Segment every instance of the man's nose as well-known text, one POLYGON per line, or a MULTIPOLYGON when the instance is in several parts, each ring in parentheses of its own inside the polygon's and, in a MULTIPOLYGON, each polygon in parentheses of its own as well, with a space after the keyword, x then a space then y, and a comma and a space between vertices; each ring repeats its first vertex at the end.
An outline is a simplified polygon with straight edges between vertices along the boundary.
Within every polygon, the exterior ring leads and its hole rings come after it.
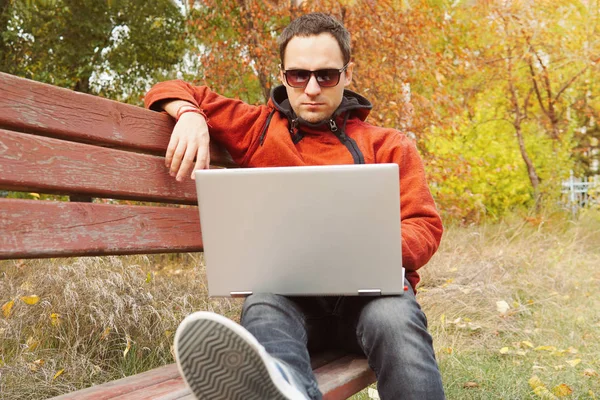
POLYGON ((316 76, 312 73, 307 84, 304 91, 306 95, 313 96, 317 95, 321 92, 321 88, 317 81, 316 76))

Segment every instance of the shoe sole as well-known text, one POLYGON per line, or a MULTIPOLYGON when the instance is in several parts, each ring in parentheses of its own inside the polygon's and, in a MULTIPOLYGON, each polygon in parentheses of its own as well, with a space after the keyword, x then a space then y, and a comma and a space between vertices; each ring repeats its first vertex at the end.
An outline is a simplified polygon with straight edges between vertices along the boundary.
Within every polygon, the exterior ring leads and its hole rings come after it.
POLYGON ((199 399, 216 400, 289 400, 277 388, 261 355, 258 342, 250 343, 256 339, 243 337, 248 335, 241 327, 226 318, 216 314, 200 312, 188 317, 178 328, 175 341, 175 349, 178 367, 188 385, 199 399))

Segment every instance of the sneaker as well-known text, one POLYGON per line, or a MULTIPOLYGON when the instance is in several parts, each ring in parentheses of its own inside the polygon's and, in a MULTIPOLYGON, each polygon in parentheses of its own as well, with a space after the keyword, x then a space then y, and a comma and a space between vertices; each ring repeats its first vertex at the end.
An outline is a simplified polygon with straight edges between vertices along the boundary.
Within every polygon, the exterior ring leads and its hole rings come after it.
POLYGON ((200 399, 216 400, 307 400, 306 396, 298 389, 287 366, 267 353, 253 335, 240 325, 223 316, 209 312, 197 312, 186 317, 178 327, 175 338, 175 349, 177 365, 182 376, 196 397, 200 399))

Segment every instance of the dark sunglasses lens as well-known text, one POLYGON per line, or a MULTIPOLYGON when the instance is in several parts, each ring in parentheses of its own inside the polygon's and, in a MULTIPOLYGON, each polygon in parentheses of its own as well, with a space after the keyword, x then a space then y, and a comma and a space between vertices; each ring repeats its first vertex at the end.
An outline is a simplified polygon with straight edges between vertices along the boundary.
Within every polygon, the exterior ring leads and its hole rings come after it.
POLYGON ((286 73, 286 78, 290 86, 302 86, 306 85, 310 78, 310 71, 304 70, 287 70, 286 73))
POLYGON ((336 86, 339 82, 340 74, 339 70, 333 69, 324 69, 322 70, 315 71, 315 74, 317 81, 321 87, 331 87, 336 86))

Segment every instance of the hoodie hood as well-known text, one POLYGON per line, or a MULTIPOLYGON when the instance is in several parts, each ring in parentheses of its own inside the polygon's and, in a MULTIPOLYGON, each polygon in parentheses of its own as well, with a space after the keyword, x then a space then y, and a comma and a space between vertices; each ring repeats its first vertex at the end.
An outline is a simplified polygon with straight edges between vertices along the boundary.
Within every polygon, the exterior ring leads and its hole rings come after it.
POLYGON ((351 114, 364 121, 372 108, 372 104, 364 97, 350 90, 344 89, 342 101, 340 105, 332 115, 329 120, 325 120, 318 123, 311 123, 297 117, 291 106, 288 98, 286 89, 284 85, 279 85, 271 91, 271 100, 275 108, 286 116, 290 121, 297 119, 300 124, 316 128, 324 124, 328 124, 330 119, 334 119, 345 113, 351 114))

